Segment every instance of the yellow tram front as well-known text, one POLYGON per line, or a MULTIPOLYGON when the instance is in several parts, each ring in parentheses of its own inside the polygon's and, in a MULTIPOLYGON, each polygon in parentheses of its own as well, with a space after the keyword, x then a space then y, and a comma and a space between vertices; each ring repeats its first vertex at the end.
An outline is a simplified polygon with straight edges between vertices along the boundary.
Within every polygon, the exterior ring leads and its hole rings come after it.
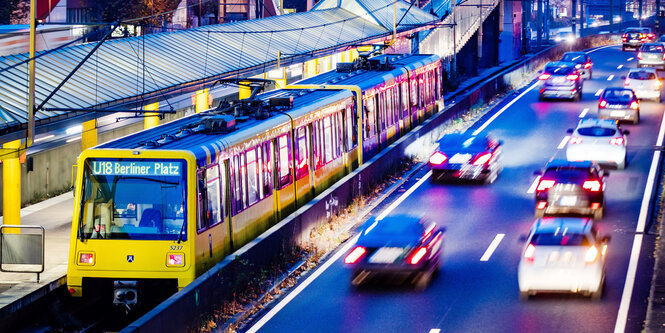
POLYGON ((76 189, 76 196, 71 235, 67 281, 69 292, 74 296, 89 296, 98 295, 104 298, 113 298, 113 303, 131 308, 135 305, 162 300, 185 286, 194 279, 194 236, 192 230, 196 216, 195 158, 191 153, 182 151, 162 151, 92 149, 83 152, 79 158, 76 189))

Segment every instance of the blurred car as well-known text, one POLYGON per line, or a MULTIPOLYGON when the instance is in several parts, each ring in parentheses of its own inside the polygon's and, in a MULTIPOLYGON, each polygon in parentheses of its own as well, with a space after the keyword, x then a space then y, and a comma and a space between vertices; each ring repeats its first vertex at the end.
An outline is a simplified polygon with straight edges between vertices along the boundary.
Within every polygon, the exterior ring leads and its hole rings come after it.
POLYGON ((640 48, 637 54, 638 63, 637 66, 638 68, 645 67, 657 67, 665 69, 665 48, 662 43, 644 43, 640 48))
POLYGON ((627 29, 625 33, 622 36, 622 51, 624 51, 628 48, 632 49, 637 50, 641 47, 645 40, 645 37, 640 30, 631 30, 627 29))
POLYGON ((432 277, 439 269, 445 229, 426 218, 406 215, 392 215, 379 220, 369 220, 363 229, 354 247, 349 251, 344 260, 346 266, 352 270, 351 284, 356 286, 373 277, 399 277, 401 281, 413 282, 418 289, 424 289, 429 283, 432 277))
POLYGON ((592 79, 592 70, 593 62, 589 56, 584 52, 566 52, 559 61, 564 62, 570 62, 575 63, 575 67, 580 73, 583 79, 592 79))
POLYGON ((658 40, 658 42, 662 43, 665 42, 665 35, 661 35, 658 40))
POLYGON ((634 29, 641 31, 644 36, 644 42, 647 43, 655 42, 657 37, 655 33, 654 34, 650 27, 640 27, 638 28, 634 28, 634 29))
POLYGON ((475 135, 464 133, 457 133, 453 134, 448 134, 438 141, 438 146, 433 154, 429 157, 429 165, 432 171, 432 181, 447 179, 480 180, 486 183, 492 183, 495 181, 502 169, 502 142, 487 134, 482 134, 475 135))
POLYGON ((526 299, 531 295, 541 292, 560 292, 580 293, 598 301, 601 298, 605 281, 605 263, 607 247, 609 237, 600 237, 593 220, 585 218, 555 217, 539 219, 535 221, 528 235, 522 238, 526 240, 518 267, 518 282, 521 299, 526 299))
POLYGON ((640 113, 640 106, 637 97, 632 89, 612 87, 604 89, 604 90, 600 97, 598 105, 598 118, 603 119, 627 120, 635 124, 639 123, 640 113))
POLYGON ((546 64, 538 78, 541 85, 539 92, 539 100, 543 100, 546 98, 567 98, 577 101, 581 99, 582 94, 583 80, 575 63, 567 62, 551 62, 546 64))
POLYGON ((573 31, 558 31, 553 38, 554 42, 558 43, 565 42, 571 43, 575 41, 575 35, 571 32, 573 31))
POLYGON ((624 169, 626 162, 626 146, 627 142, 626 135, 631 133, 627 130, 622 130, 620 126, 615 120, 605 119, 597 119, 590 118, 580 120, 576 129, 567 129, 571 136, 566 147, 566 156, 569 161, 592 161, 602 164, 608 164, 614 166, 618 169, 624 169))
POLYGON ((599 167, 597 163, 589 161, 569 161, 562 159, 553 159, 546 165, 544 172, 540 171, 535 172, 540 176, 535 192, 535 217, 541 217, 545 215, 568 214, 591 215, 598 220, 602 219, 605 203, 604 196, 605 178, 610 174, 599 167))
POLYGON ((662 82, 656 70, 652 68, 644 68, 638 69, 634 68, 629 70, 628 76, 622 76, 622 79, 625 79, 624 86, 634 91, 638 99, 651 99, 654 101, 659 102, 661 97, 662 82))

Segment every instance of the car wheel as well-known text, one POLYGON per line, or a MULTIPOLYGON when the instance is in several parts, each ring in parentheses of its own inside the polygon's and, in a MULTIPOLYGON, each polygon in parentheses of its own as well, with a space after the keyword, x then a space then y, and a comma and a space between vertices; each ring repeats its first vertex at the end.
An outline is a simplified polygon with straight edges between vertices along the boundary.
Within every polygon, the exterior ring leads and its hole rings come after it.
POLYGON ((519 293, 519 297, 520 301, 528 301, 530 295, 528 291, 520 291, 519 293))
POLYGON ((536 209, 535 208, 534 216, 537 218, 542 218, 544 215, 544 210, 536 209))
POLYGON ((618 170, 622 170, 625 169, 626 163, 625 157, 624 160, 617 164, 617 168, 618 170))
POLYGON ((596 301, 600 301, 602 298, 603 291, 605 283, 605 279, 603 275, 603 279, 600 285, 596 291, 590 293, 590 296, 591 300, 596 301))
POLYGON ((415 284, 414 288, 418 291, 424 291, 428 286, 432 278, 433 273, 432 270, 426 269, 420 273, 416 279, 415 284))
POLYGON ((625 51, 626 50, 625 46, 622 46, 622 51, 625 51))
POLYGON ((485 179, 484 183, 487 185, 493 184, 496 180, 498 177, 498 170, 493 170, 495 171, 491 172, 489 176, 485 179))
POLYGON ((588 79, 591 80, 592 78, 592 72, 590 69, 589 74, 589 75, 588 79))
POLYGON ((540 101, 544 101, 544 98, 542 94, 539 94, 538 100, 540 101))
POLYGON ((597 221, 601 220, 603 218, 604 208, 605 207, 601 207, 594 212, 593 217, 594 220, 597 221))
POLYGON ((638 124, 640 119, 639 112, 638 113, 637 111, 636 116, 632 123, 635 125, 636 124, 638 124))

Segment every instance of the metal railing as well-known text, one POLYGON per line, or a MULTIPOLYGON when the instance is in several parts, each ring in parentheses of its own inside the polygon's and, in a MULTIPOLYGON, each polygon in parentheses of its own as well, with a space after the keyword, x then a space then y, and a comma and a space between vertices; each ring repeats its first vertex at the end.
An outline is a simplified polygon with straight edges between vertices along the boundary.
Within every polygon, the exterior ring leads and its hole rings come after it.
POLYGON ((33 225, 0 225, 0 272, 28 273, 37 273, 37 282, 39 282, 40 275, 44 270, 45 244, 45 231, 43 226, 33 225))

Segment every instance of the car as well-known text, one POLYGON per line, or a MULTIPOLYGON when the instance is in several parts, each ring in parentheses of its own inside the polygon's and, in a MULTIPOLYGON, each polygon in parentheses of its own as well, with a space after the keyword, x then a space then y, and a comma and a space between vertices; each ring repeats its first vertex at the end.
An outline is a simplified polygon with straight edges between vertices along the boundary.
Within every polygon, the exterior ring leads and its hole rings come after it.
POLYGON ((627 76, 621 76, 624 81, 624 86, 634 91, 638 99, 650 99, 656 102, 659 102, 661 98, 662 80, 655 69, 651 68, 639 68, 641 69, 631 68, 627 76))
POLYGON ((575 63, 567 62, 548 62, 540 73, 538 78, 541 85, 539 92, 539 100, 543 100, 547 98, 567 98, 577 101, 581 99, 582 94, 583 80, 575 63))
POLYGON ((665 42, 665 34, 663 35, 661 35, 658 40, 658 42, 662 42, 661 43, 665 42))
POLYGON ((535 172, 539 177, 535 192, 535 214, 537 218, 547 215, 572 214, 592 216, 597 220, 602 219, 605 203, 604 197, 605 185, 605 179, 610 174, 593 161, 570 161, 563 159, 552 159, 547 164, 544 170, 535 172))
POLYGON ((655 42, 656 40, 656 34, 652 32, 651 28, 649 27, 641 27, 639 28, 634 28, 636 29, 640 31, 641 31, 644 36, 644 42, 655 42))
POLYGON ((616 87, 611 87, 603 90, 598 103, 598 110, 597 114, 599 119, 613 119, 621 121, 627 120, 632 122, 634 124, 638 124, 640 117, 640 105, 636 95, 632 89, 616 87))
POLYGON ((575 63, 575 68, 579 71, 581 76, 585 79, 592 79, 592 72, 593 62, 589 56, 589 55, 584 52, 566 52, 559 61, 564 62, 570 62, 575 63))
POLYGON ((560 31, 556 33, 556 34, 553 38, 554 42, 558 43, 565 42, 571 43, 575 41, 575 35, 571 32, 573 31, 560 31))
POLYGON ((622 36, 622 52, 629 48, 637 50, 641 47, 645 40, 645 37, 640 30, 628 29, 622 36))
POLYGON ((637 54, 638 63, 637 66, 638 68, 645 67, 656 67, 661 68, 665 70, 665 48, 662 43, 644 43, 640 48, 637 54))
POLYGON ((435 151, 430 157, 428 163, 432 172, 432 181, 456 179, 473 180, 479 180, 489 184, 494 182, 502 170, 502 141, 496 139, 489 134, 481 133, 476 135, 465 133, 454 133, 445 135, 438 141, 438 145, 435 151))
POLYGON ((627 141, 626 137, 630 132, 621 128, 617 121, 608 119, 602 119, 589 118, 585 119, 581 119, 575 129, 567 129, 571 135, 566 146, 566 158, 570 161, 581 161, 585 160, 594 161, 600 164, 605 164, 614 166, 618 169, 624 169, 626 164, 626 147, 627 141))
POLYGON ((358 286, 372 278, 385 277, 398 277, 397 281, 414 283, 417 289, 422 289, 426 288, 434 274, 439 271, 445 229, 429 219, 425 217, 398 214, 386 216, 382 219, 370 219, 362 229, 356 242, 344 259, 345 265, 352 271, 351 278, 351 286, 358 286))
POLYGON ((610 238, 606 236, 600 236, 594 221, 588 218, 576 217, 547 217, 538 219, 534 222, 528 235, 520 237, 525 241, 518 267, 518 281, 520 298, 525 301, 529 296, 544 292, 567 293, 577 293, 588 296, 594 300, 601 300, 605 280, 605 264, 607 249, 610 238))

